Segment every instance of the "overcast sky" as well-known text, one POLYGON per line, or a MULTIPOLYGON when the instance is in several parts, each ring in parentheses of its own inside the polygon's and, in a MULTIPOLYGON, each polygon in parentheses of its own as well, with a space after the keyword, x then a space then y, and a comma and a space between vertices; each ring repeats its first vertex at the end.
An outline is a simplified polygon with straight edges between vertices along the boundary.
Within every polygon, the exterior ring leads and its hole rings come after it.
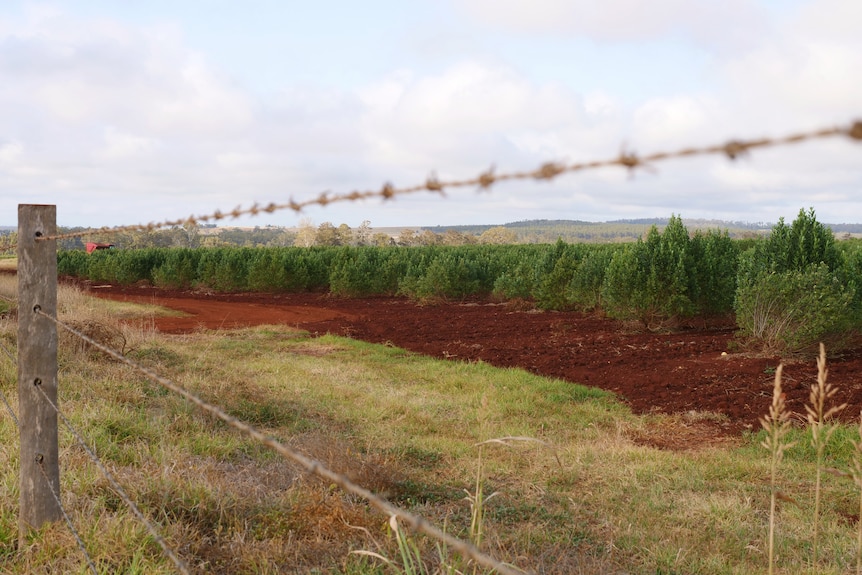
MULTIPOLYGON (((441 179, 474 177, 494 164, 498 173, 535 167, 547 161, 581 161, 613 157, 623 149, 641 153, 812 129, 862 119, 862 3, 858 0, 266 0, 30 1, 4 0, 0 5, 0 225, 15 225, 17 203, 56 203, 60 225, 112 226, 176 218, 262 203, 309 199, 324 191, 337 193, 421 183, 432 173, 441 179)), ((452 190, 446 200, 431 194, 311 207, 298 215, 290 211, 240 220, 240 225, 296 225, 300 218, 356 226, 368 219, 372 226, 494 224, 531 219, 605 220, 670 216, 773 222, 811 205, 824 223, 862 222, 862 144, 836 139, 756 152, 738 162, 719 157, 664 161, 653 173, 606 169, 562 176, 553 182, 498 183, 488 194, 469 189, 452 190)))

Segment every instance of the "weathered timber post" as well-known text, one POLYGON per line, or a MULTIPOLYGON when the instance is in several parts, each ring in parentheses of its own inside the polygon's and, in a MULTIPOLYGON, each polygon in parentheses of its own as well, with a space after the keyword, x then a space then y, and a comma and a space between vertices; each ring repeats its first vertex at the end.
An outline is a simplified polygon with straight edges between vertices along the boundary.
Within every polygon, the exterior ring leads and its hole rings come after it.
POLYGON ((58 419, 56 411, 43 397, 36 385, 57 405, 58 372, 57 353, 57 327, 52 321, 35 313, 36 307, 49 316, 56 316, 57 302, 57 269, 56 240, 38 241, 40 237, 56 234, 56 205, 18 205, 18 249, 17 253, 18 301, 18 384, 20 435, 20 457, 19 548, 23 546, 28 533, 46 523, 62 519, 61 510, 51 491, 59 497, 60 490, 58 452, 58 419))

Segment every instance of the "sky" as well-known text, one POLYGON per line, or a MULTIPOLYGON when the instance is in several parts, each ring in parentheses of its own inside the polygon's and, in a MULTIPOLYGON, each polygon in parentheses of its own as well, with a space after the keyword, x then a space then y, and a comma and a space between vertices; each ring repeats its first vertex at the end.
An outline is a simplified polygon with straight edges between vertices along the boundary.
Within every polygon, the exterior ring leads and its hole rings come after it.
MULTIPOLYGON (((623 150, 640 154, 843 125, 862 119, 862 3, 858 0, 401 0, 328 1, 260 0, 37 1, 3 0, 0 13, 0 225, 16 225, 17 204, 56 203, 60 226, 116 226, 168 220, 267 203, 308 200, 323 192, 334 194, 420 184, 433 174, 441 180, 473 178, 493 166, 497 173, 534 169, 546 162, 575 162, 614 158, 623 150)), ((617 167, 563 175, 551 181, 499 182, 489 190, 451 189, 444 198, 430 193, 308 207, 299 214, 289 210, 233 221, 237 225, 296 226, 301 220, 372 227, 494 224, 539 219, 598 221, 671 216, 753 222, 791 221, 801 208, 814 207, 820 222, 862 223, 862 143, 838 138, 758 151, 736 161, 717 156, 668 161, 631 173, 617 167)))

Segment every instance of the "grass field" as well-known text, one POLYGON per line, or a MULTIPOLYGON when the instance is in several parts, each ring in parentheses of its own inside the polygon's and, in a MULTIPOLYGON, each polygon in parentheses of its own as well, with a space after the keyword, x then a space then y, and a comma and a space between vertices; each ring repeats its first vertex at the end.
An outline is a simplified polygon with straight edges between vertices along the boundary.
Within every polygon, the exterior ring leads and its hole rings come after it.
MULTIPOLYGON (((766 573, 770 496, 769 453, 760 446, 763 433, 731 441, 704 439, 699 448, 673 453, 644 445, 643 438, 688 433, 711 414, 635 417, 609 393, 485 364, 436 361, 395 348, 328 336, 319 338, 282 326, 171 336, 121 325, 116 317, 159 313, 152 309, 123 308, 64 289, 58 306, 61 319, 81 325, 105 325, 104 338, 120 332, 127 354, 249 423, 459 537, 471 537, 471 503, 477 503, 477 476, 484 505, 481 548, 496 558, 538 573, 766 573), (502 437, 530 437, 536 441, 475 444, 502 437)), ((145 514, 159 524, 171 547, 199 573, 405 573, 387 520, 363 502, 310 475, 131 370, 61 336, 60 359, 60 406, 145 514), (390 565, 356 550, 374 552, 394 562, 390 565)), ((814 459, 807 432, 796 425, 787 441, 796 440, 780 467, 775 557, 780 573, 846 573, 855 566, 858 496, 851 480, 826 474, 817 566, 811 566, 814 459)), ((62 499, 100 573, 173 573, 172 566, 69 434, 60 428, 62 499)), ((16 549, 18 485, 17 429, 4 409, 0 425, 0 573, 87 573, 82 554, 62 521, 31 535, 22 549, 16 549)), ((411 536, 430 572, 474 572, 460 558, 421 536, 411 536)), ((826 451, 829 466, 848 467, 856 429, 839 428, 826 451)), ((15 402, 15 365, 0 353, 0 389, 15 402)), ((14 313, 0 318, 0 342, 15 350, 14 313)), ((0 277, 0 295, 13 296, 15 287, 0 277)))
POLYGON ((0 269, 11 270, 17 269, 17 257, 13 256, 4 255, 0 255, 0 269))

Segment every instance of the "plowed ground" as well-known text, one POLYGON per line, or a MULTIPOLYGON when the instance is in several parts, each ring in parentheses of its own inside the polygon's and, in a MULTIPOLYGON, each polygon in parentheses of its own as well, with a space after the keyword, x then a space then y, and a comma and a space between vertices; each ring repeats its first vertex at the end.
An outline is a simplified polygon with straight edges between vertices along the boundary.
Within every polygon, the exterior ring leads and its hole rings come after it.
MULTIPOLYGON (((268 324, 288 324, 316 334, 332 333, 375 343, 387 343, 426 355, 457 361, 481 361, 503 367, 517 367, 531 372, 616 392, 637 413, 659 412, 686 415, 711 413, 723 416, 711 419, 708 431, 730 436, 759 428, 758 418, 768 413, 778 358, 764 358, 734 351, 734 325, 729 321, 716 321, 665 333, 646 332, 614 321, 580 313, 537 311, 526 305, 503 304, 482 300, 421 305, 403 298, 385 297, 347 299, 321 294, 218 294, 202 292, 170 292, 148 287, 93 286, 83 282, 81 287, 100 297, 160 305, 185 312, 187 316, 155 318, 156 329, 168 333, 188 333, 202 328, 215 329, 268 324)), ((836 401, 850 404, 841 417, 848 421, 858 416, 862 407, 862 351, 854 351, 829 360, 829 381, 840 387, 836 401)), ((802 422, 811 384, 816 383, 816 365, 813 359, 785 364, 783 381, 788 405, 802 422)))

